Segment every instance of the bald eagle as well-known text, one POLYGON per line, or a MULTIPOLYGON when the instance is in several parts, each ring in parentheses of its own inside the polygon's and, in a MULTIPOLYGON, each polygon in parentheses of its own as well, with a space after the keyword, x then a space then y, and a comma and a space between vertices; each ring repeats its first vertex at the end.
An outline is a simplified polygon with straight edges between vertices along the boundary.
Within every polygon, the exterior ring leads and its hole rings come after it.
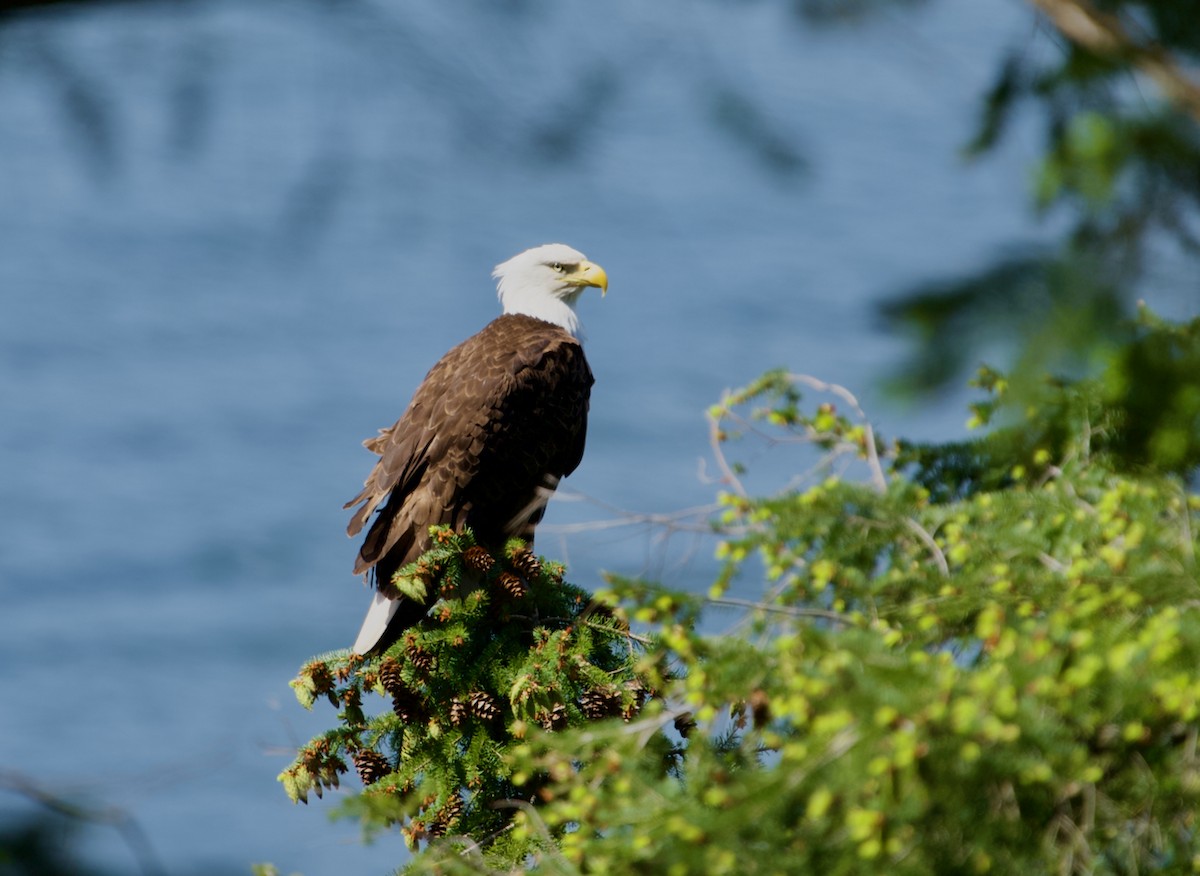
POLYGON ((346 530, 352 538, 371 522, 354 567, 355 574, 372 574, 377 590, 352 650, 362 655, 384 649, 427 613, 427 605, 404 598, 392 584, 393 574, 431 548, 429 526, 471 527, 479 544, 496 551, 513 536, 530 539, 560 478, 574 472, 583 455, 592 375, 581 345, 576 303, 587 286, 608 290, 605 271, 568 245, 548 244, 522 252, 493 269, 503 314, 443 356, 425 377, 400 419, 363 444, 380 457, 357 496, 344 507, 358 506, 346 530))

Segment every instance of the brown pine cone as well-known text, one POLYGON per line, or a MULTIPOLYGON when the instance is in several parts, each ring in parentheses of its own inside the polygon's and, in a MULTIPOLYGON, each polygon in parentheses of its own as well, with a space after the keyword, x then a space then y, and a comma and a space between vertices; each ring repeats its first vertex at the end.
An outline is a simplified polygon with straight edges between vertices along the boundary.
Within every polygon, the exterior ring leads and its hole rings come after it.
POLYGON ((557 703, 548 711, 544 710, 537 715, 537 719, 540 725, 547 731, 555 731, 563 729, 568 724, 569 714, 567 708, 564 703, 557 703))
POLYGON ((468 715, 468 707, 460 700, 456 698, 451 701, 449 712, 449 717, 452 724, 456 727, 460 726, 468 715))
POLYGON ((328 666, 320 661, 313 661, 303 668, 302 672, 307 675, 313 685, 315 694, 320 695, 328 693, 334 689, 334 677, 328 666))
POLYGON ((355 766, 363 785, 370 785, 392 772, 391 765, 384 756, 371 749, 362 749, 353 755, 355 766))
POLYGON ((433 669, 436 661, 433 654, 413 641, 406 647, 406 653, 410 661, 414 667, 422 671, 427 672, 433 669))
POLYGON ((511 567, 526 578, 534 578, 541 574, 541 564, 535 554, 526 546, 513 553, 511 560, 511 567))
POLYGON ((489 552, 481 546, 476 545, 467 549, 462 555, 464 563, 467 567, 479 573, 484 574, 488 573, 493 568, 495 561, 489 552))
POLYGON ((491 720, 499 716, 500 710, 494 697, 484 691, 477 691, 470 694, 469 701, 469 706, 471 713, 481 720, 491 720))
POLYGON ((394 712, 404 723, 417 723, 424 719, 426 715, 424 703, 418 694, 402 686, 402 687, 392 692, 393 699, 392 706, 394 712))
POLYGON ((580 709, 589 719, 599 719, 618 712, 621 701, 620 695, 610 688, 596 688, 584 693, 579 700, 580 709))
POLYGON ((497 582, 501 589, 509 596, 513 598, 521 598, 525 596, 528 591, 528 584, 520 577, 510 572, 504 571, 498 577, 497 582))
POLYGON ((401 663, 393 658, 386 658, 381 664, 378 671, 379 682, 386 691, 393 694, 404 687, 401 675, 401 663))
POLYGON ((452 826, 459 820, 465 810, 465 803, 459 794, 455 793, 441 808, 438 812, 435 821, 445 828, 452 826))

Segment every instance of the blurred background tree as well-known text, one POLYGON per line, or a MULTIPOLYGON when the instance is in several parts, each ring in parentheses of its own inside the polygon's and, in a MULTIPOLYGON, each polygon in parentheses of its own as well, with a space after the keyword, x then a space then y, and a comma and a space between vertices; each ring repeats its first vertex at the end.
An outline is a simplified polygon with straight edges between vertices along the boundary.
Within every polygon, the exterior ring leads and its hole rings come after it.
MULTIPOLYGON (((1053 52, 1034 45, 1015 46, 1000 67, 984 102, 977 131, 966 152, 981 158, 999 145, 1015 114, 1024 108, 1042 117, 1044 153, 1032 172, 1037 209, 1067 228, 1058 245, 1013 253, 969 276, 917 285, 883 308, 885 322, 917 340, 898 387, 912 391, 938 390, 973 368, 981 350, 1006 341, 1017 346, 1017 380, 1058 367, 1095 366, 1112 344, 1126 339, 1133 305, 1165 250, 1181 251, 1193 266, 1200 255, 1200 99, 1200 5, 1193 2, 1089 2, 1085 0, 1029 0, 1044 16, 1040 21, 1056 38, 1053 52)), ((1200 286, 1200 273, 1193 273, 1192 293, 1200 286)))

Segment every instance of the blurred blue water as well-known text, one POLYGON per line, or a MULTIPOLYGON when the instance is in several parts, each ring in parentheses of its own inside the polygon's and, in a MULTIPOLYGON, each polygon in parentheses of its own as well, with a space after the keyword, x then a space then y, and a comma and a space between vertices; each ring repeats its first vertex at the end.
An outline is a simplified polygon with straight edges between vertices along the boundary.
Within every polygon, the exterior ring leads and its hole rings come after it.
MULTIPOLYGON (((0 765, 131 810, 171 872, 240 872, 259 859, 310 875, 388 871, 400 843, 362 847, 353 824, 326 822, 327 803, 293 808, 273 781, 295 745, 329 720, 296 707, 285 682, 308 655, 350 643, 367 598, 349 572, 355 547, 344 538, 342 502, 355 493, 372 460, 358 442, 395 418, 435 358, 496 314, 490 267, 527 246, 558 239, 578 247, 609 270, 611 295, 581 305, 596 379, 588 456, 548 515, 539 549, 570 560, 576 582, 595 585, 601 569, 660 575, 675 585, 706 587, 711 545, 641 526, 574 530, 578 522, 613 518, 611 507, 659 514, 711 501, 697 462, 709 455, 702 413, 722 392, 780 364, 852 386, 884 431, 935 435, 959 430, 959 406, 908 413, 883 406, 873 388, 900 350, 874 328, 871 303, 907 282, 977 267, 1005 243, 1039 238, 1021 187, 1029 137, 978 166, 956 159, 1001 49, 1028 36, 1029 20, 1018 3, 942 4, 846 30, 804 30, 777 5, 614 2, 601 13, 585 3, 471 4, 470 13, 436 4, 134 4, 27 19, 0 32, 0 508, 6 509, 0 535, 0 765), (784 153, 720 125, 721 114, 748 101, 784 153)), ((95 852, 129 870, 130 853, 111 835, 94 836, 95 852)), ((795 463, 764 463, 773 478, 795 463)))

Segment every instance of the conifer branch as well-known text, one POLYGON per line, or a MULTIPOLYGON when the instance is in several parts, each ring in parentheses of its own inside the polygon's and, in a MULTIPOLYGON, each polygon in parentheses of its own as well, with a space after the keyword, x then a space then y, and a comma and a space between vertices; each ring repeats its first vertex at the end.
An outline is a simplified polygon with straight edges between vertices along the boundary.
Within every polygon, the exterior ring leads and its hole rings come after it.
POLYGON ((339 709, 339 725, 311 740, 279 778, 290 796, 299 802, 337 786, 351 759, 365 788, 343 806, 373 823, 396 824, 414 849, 454 833, 487 845, 509 835, 510 818, 492 803, 535 793, 541 779, 515 775, 509 754, 526 736, 530 723, 555 733, 618 714, 631 718, 642 706, 645 690, 634 671, 637 638, 624 624, 592 618, 599 606, 591 595, 562 581, 562 567, 534 556, 522 541, 511 540, 499 551, 485 557, 469 532, 433 531, 435 547, 397 575, 423 580, 431 610, 382 654, 367 658, 338 651, 307 662, 292 685, 301 703, 309 708, 322 697, 339 709))
POLYGON ((854 620, 845 614, 830 610, 811 607, 794 606, 729 597, 709 597, 706 601, 712 604, 733 607, 744 608, 795 617, 806 617, 822 619, 844 625, 854 625, 854 620))

